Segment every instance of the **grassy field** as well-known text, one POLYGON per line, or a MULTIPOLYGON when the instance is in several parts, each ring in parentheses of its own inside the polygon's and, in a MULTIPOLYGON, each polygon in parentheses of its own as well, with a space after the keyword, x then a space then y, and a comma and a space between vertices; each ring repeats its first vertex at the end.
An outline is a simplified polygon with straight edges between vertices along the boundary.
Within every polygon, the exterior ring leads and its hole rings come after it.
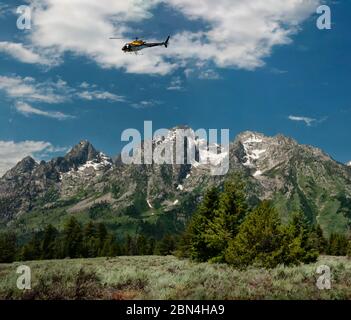
POLYGON ((120 300, 143 299, 170 299, 174 300, 181 299, 209 300, 226 299, 351 299, 351 260, 341 257, 323 257, 315 264, 292 267, 281 267, 271 270, 257 269, 253 268, 245 271, 238 271, 226 265, 204 263, 200 264, 185 260, 180 260, 171 256, 166 257, 147 256, 143 257, 127 257, 47 261, 37 261, 22 263, 0 264, 0 299, 113 299, 120 300), (16 286, 17 277, 16 270, 18 266, 24 264, 30 266, 32 271, 32 290, 20 291, 16 286), (332 278, 332 290, 319 290, 316 285, 318 275, 316 271, 319 265, 327 265, 331 268, 332 278))

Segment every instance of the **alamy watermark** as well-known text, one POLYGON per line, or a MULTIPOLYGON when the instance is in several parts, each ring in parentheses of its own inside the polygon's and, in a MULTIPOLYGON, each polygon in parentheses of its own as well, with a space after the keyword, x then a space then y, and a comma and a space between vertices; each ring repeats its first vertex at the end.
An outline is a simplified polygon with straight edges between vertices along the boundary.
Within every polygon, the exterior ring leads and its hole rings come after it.
MULTIPOLYGON (((31 29, 32 21, 32 8, 26 5, 22 5, 17 8, 17 13, 19 16, 17 20, 17 28, 20 30, 29 30, 31 29)), ((317 20, 317 28, 321 30, 330 30, 332 27, 331 8, 327 5, 322 5, 318 7, 317 8, 316 12, 319 16, 320 15, 317 20)))
POLYGON ((155 164, 163 165, 161 164, 179 165, 188 164, 197 167, 209 168, 211 174, 216 176, 228 174, 229 169, 229 129, 221 129, 220 132, 221 139, 219 144, 218 139, 218 129, 211 129, 207 132, 204 128, 194 131, 189 128, 179 128, 171 130, 165 129, 160 129, 153 133, 152 125, 152 121, 144 121, 144 136, 137 129, 127 129, 122 133, 121 140, 124 142, 129 142, 123 149, 121 155, 121 159, 124 164, 144 164, 148 165, 155 164))
POLYGON ((321 30, 330 30, 332 27, 331 8, 327 5, 322 5, 318 7, 316 12, 320 15, 317 20, 317 28, 321 30))
POLYGON ((16 23, 18 29, 21 30, 29 30, 31 29, 32 21, 32 11, 30 6, 22 5, 18 7, 16 12, 19 16, 16 23))
POLYGON ((331 288, 331 270, 329 266, 325 265, 322 265, 317 268, 317 274, 321 275, 322 276, 318 277, 316 285, 319 290, 330 290, 331 288))
POLYGON ((16 273, 21 275, 17 278, 17 288, 20 290, 30 290, 31 288, 31 268, 25 265, 22 265, 17 268, 16 273))

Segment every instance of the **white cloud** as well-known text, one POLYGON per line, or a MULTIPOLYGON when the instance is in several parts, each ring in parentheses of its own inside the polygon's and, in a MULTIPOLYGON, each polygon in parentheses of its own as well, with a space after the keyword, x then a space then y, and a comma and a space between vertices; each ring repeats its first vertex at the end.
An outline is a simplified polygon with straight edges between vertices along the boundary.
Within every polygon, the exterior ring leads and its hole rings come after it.
POLYGON ((141 102, 131 104, 132 107, 136 109, 142 109, 149 108, 162 104, 162 102, 161 101, 149 100, 145 100, 143 101, 139 101, 141 102))
MULTIPOLYGON (((0 176, 2 176, 6 171, 10 169, 14 166, 26 156, 31 156, 35 158, 37 157, 41 157, 40 153, 45 152, 52 153, 57 152, 58 149, 48 142, 40 141, 25 141, 21 142, 7 141, 0 141, 0 176)), ((59 151, 63 150, 61 147, 59 151)))
POLYGON ((125 100, 126 99, 122 96, 117 95, 106 91, 82 91, 84 92, 79 92, 78 91, 77 96, 82 99, 91 101, 92 100, 107 100, 113 102, 124 102, 125 100))
POLYGON ((0 19, 7 15, 9 11, 10 11, 9 6, 10 5, 6 4, 0 2, 0 19))
POLYGON ((125 101, 125 97, 106 91, 96 90, 96 85, 86 83, 82 83, 78 88, 71 88, 66 82, 61 79, 55 82, 52 81, 38 82, 32 77, 27 77, 23 78, 18 76, 13 76, 9 77, 5 76, 0 76, 0 91, 3 91, 7 96, 9 98, 15 101, 15 106, 16 110, 26 115, 34 114, 63 120, 73 117, 59 112, 54 112, 44 111, 34 107, 28 103, 37 103, 58 104, 73 100, 74 99, 91 100, 104 100, 112 102, 121 102, 125 101))
POLYGON ((66 91, 66 83, 62 81, 54 82, 37 83, 34 78, 30 77, 22 78, 18 76, 13 76, 9 77, 5 76, 0 76, 0 89, 6 93, 8 97, 17 99, 21 99, 27 101, 32 101, 53 104, 65 102, 67 100, 66 91))
MULTIPOLYGON (((291 36, 299 30, 299 25, 314 13, 321 0, 245 0, 197 0, 132 0, 126 1, 104 0, 33 0, 33 28, 27 39, 32 47, 53 50, 62 56, 66 52, 70 52, 88 57, 103 67, 124 69, 128 72, 166 75, 177 68, 198 62, 214 63, 218 67, 232 67, 252 70, 264 65, 264 59, 271 54, 274 47, 291 43, 291 36), (130 30, 130 24, 153 18, 151 11, 163 2, 180 12, 190 20, 202 20, 208 27, 204 30, 196 33, 187 31, 172 35, 170 47, 145 50, 142 56, 124 54, 120 49, 129 39, 123 36, 130 30), (122 40, 113 41, 109 40, 110 36, 120 37, 122 40)), ((147 39, 152 41, 161 39, 147 39)))
POLYGON ((201 71, 199 75, 199 79, 204 80, 217 80, 221 78, 220 76, 215 70, 211 69, 209 69, 201 71))
POLYGON ((311 118, 307 117, 295 116, 290 115, 288 118, 292 121, 303 122, 309 127, 313 125, 311 124, 317 123, 321 123, 328 119, 326 118, 319 119, 311 118))
POLYGON ((283 70, 278 68, 272 68, 271 67, 270 72, 274 74, 280 75, 288 73, 288 72, 287 70, 283 70))
POLYGON ((95 88, 96 86, 97 85, 92 85, 86 82, 82 82, 79 87, 84 89, 93 88, 91 87, 95 88))
POLYGON ((249 0, 245 1, 239 0, 200 0, 195 2, 191 0, 170 0, 171 3, 187 16, 192 19, 201 19, 209 24, 209 31, 194 33, 185 32, 176 36, 174 40, 179 55, 183 58, 190 58, 195 55, 197 59, 205 61, 213 61, 218 67, 234 67, 246 69, 254 69, 264 64, 263 59, 271 54, 272 49, 278 45, 290 44, 291 40, 291 35, 298 31, 298 25, 314 12, 319 2, 318 0, 282 0, 249 0))
POLYGON ((170 84, 167 88, 167 90, 174 91, 178 91, 183 90, 183 82, 180 77, 177 77, 173 78, 170 84))
POLYGON ((0 42, 0 52, 3 52, 24 63, 33 64, 52 65, 54 64, 54 60, 50 60, 45 57, 41 56, 30 49, 25 47, 24 45, 20 43, 6 42, 0 42))
POLYGON ((146 52, 142 57, 123 53, 121 47, 131 39, 111 41, 109 37, 114 36, 123 38, 123 34, 129 30, 128 22, 138 22, 152 17, 150 11, 159 0, 148 0, 144 1, 136 0, 121 1, 109 0, 34 0, 32 3, 34 8, 33 13, 33 25, 29 40, 34 47, 49 48, 55 48, 58 53, 70 52, 86 56, 95 61, 102 67, 110 67, 122 68, 133 73, 167 74, 175 67, 163 59, 160 55, 146 52))
POLYGON ((16 110, 25 116, 34 115, 42 116, 52 118, 59 120, 64 120, 69 119, 74 117, 63 113, 55 111, 45 111, 35 108, 28 104, 23 102, 17 102, 15 106, 16 110))

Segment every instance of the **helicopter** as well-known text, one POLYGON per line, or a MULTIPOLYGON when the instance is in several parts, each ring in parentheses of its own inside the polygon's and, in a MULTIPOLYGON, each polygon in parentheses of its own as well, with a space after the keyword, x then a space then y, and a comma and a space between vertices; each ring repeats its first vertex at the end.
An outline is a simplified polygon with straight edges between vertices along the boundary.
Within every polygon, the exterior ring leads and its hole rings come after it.
MULTIPOLYGON (((133 41, 123 46, 122 51, 126 53, 136 53, 137 55, 138 51, 140 51, 144 49, 149 48, 160 46, 165 46, 165 48, 168 48, 170 37, 171 36, 168 36, 165 42, 153 43, 147 43, 146 41, 140 40, 137 38, 133 41)), ((112 39, 121 39, 119 38, 109 38, 112 39)))

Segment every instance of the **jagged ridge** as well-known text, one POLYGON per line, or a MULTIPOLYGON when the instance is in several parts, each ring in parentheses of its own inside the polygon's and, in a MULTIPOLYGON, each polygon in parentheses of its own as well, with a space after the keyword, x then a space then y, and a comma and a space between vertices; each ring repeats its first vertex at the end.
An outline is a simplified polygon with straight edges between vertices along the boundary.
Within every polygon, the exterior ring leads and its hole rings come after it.
MULTIPOLYGON (((35 212, 42 208, 50 209, 65 206, 67 214, 87 211, 91 207, 99 203, 108 203, 111 211, 118 215, 141 215, 148 219, 173 217, 175 225, 182 225, 189 216, 205 190, 212 185, 221 185, 234 172, 241 172, 248 185, 248 199, 253 204, 260 199, 272 199, 286 221, 292 212, 301 209, 312 222, 320 223, 327 232, 337 231, 345 232, 349 226, 351 219, 351 168, 335 161, 321 150, 310 146, 299 145, 295 140, 284 136, 267 137, 260 133, 243 132, 230 145, 230 170, 228 175, 216 177, 210 175, 208 168, 200 166, 196 163, 180 165, 123 165, 118 156, 115 162, 105 155, 99 152, 87 141, 82 141, 65 156, 46 162, 37 163, 30 157, 25 158, 0 179, 0 217, 7 222, 31 212, 35 212)), ((174 144, 172 132, 166 139, 155 139, 152 145, 167 144, 174 144)))

